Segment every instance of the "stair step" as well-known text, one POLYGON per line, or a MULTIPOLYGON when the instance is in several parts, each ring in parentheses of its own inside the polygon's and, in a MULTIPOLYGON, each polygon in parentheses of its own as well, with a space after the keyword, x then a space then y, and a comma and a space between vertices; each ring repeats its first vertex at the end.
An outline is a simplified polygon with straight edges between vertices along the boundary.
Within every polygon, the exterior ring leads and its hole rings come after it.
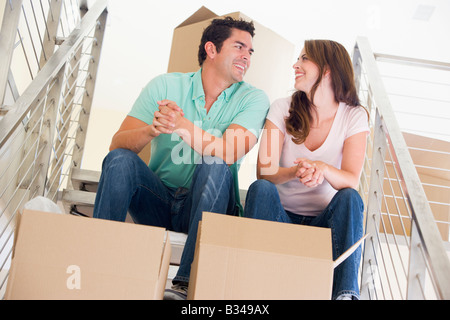
POLYGON ((87 191, 96 192, 98 184, 100 179, 101 173, 100 171, 88 170, 76 168, 72 168, 72 174, 71 178, 74 189, 79 190, 83 190, 87 191))
POLYGON ((68 190, 64 189, 62 199, 63 201, 71 204, 76 205, 94 206, 96 194, 95 192, 84 191, 80 190, 68 190))
MULTIPOLYGON (((88 170, 76 168, 72 168, 72 181, 73 187, 77 190, 82 190, 92 192, 96 192, 97 190, 98 183, 100 179, 101 173, 100 171, 88 170)), ((244 205, 247 192, 248 191, 244 189, 240 189, 239 192, 241 204, 244 205)))

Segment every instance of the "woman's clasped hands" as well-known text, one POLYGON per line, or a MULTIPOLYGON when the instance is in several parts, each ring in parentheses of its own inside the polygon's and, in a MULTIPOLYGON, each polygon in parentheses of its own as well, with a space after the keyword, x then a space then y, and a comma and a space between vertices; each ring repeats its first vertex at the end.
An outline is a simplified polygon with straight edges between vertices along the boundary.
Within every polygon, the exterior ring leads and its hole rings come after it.
POLYGON ((323 183, 324 177, 324 173, 326 166, 324 162, 318 161, 312 161, 308 159, 302 158, 297 158, 294 162, 297 166, 295 175, 298 180, 303 184, 308 187, 315 187, 323 183))

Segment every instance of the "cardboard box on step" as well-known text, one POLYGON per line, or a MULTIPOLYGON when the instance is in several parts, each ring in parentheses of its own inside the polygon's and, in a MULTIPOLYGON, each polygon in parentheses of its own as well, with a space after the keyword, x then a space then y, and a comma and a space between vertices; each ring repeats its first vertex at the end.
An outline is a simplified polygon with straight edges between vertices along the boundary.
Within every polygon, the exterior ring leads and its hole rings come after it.
POLYGON ((351 254, 362 241, 362 239, 338 259, 333 262, 331 244, 331 229, 273 222, 204 212, 199 227, 195 254, 191 272, 188 295, 188 299, 236 300, 303 299, 314 299, 327 300, 331 298, 334 268, 351 254))
POLYGON ((18 229, 5 298, 10 300, 21 299, 54 300, 59 299, 162 299, 168 271, 171 247, 166 229, 132 224, 43 212, 25 210, 20 217, 18 229))

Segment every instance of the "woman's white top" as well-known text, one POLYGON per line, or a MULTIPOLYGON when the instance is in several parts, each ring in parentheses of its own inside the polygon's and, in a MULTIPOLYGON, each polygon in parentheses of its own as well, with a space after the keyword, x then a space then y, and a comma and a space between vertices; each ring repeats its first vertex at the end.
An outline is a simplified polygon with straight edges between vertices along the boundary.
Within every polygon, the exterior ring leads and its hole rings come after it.
MULTIPOLYGON (((291 97, 279 99, 273 102, 266 118, 277 126, 284 135, 284 141, 280 161, 280 167, 292 167, 296 158, 306 158, 313 161, 322 161, 339 169, 341 166, 344 142, 348 138, 353 135, 362 132, 369 132, 368 119, 366 111, 361 107, 350 107, 344 103, 340 103, 331 128, 327 137, 323 144, 316 150, 310 151, 303 143, 299 145, 294 143, 290 134, 286 132, 286 125, 285 120, 289 115, 289 110, 291 101, 291 97)), ((281 201, 284 209, 293 213, 308 216, 315 216, 320 214, 327 206, 337 191, 325 180, 322 184, 312 188, 306 187, 297 179, 294 179, 283 184, 277 185, 281 201)))

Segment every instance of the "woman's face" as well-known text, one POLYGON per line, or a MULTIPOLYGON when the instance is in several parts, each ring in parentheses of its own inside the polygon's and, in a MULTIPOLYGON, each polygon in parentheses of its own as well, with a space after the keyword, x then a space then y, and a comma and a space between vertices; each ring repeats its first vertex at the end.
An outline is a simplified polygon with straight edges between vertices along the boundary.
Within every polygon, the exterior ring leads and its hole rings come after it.
POLYGON ((311 89, 317 80, 319 75, 319 69, 317 65, 310 60, 306 54, 304 49, 303 49, 297 61, 293 66, 295 73, 295 86, 294 84, 295 89, 304 92, 308 95, 311 91, 311 89))

